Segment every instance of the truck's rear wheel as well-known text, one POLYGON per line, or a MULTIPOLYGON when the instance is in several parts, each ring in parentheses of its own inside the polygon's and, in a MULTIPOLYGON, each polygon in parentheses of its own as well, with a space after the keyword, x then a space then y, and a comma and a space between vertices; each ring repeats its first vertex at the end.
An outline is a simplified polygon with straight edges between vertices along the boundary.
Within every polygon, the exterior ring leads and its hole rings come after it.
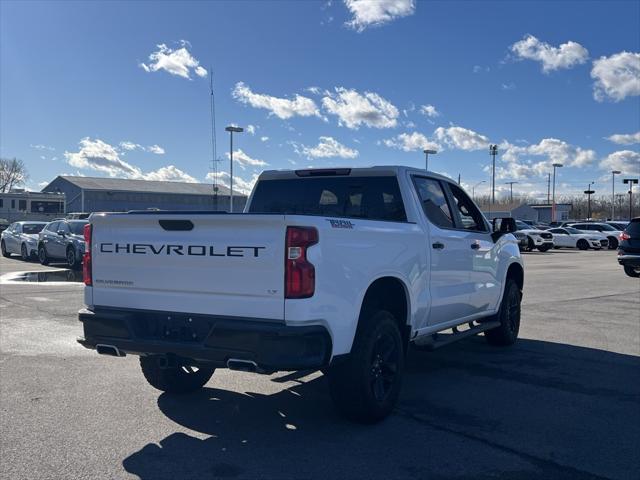
POLYGON ((505 286, 505 290, 499 312, 495 315, 495 320, 500 321, 500 325, 493 329, 484 332, 484 336, 489 344, 499 346, 505 346, 512 345, 516 340, 519 332, 521 309, 520 307, 522 294, 516 282, 512 279, 508 279, 505 286))
POLYGON ((359 328, 350 354, 347 360, 329 368, 328 377, 331 396, 338 410, 349 419, 364 423, 372 423, 382 420, 391 412, 397 401, 401 385, 404 366, 404 352, 402 339, 396 320, 388 311, 379 310, 370 314, 359 328))
POLYGON ((203 387, 209 380, 216 369, 210 368, 199 368, 188 366, 180 366, 161 368, 157 356, 140 356, 140 363, 143 374, 150 385, 159 390, 170 393, 186 393, 195 391, 203 387))
POLYGON ((640 269, 638 269, 627 265, 625 266, 624 267, 624 271, 628 276, 638 278, 636 277, 640 277, 640 269))

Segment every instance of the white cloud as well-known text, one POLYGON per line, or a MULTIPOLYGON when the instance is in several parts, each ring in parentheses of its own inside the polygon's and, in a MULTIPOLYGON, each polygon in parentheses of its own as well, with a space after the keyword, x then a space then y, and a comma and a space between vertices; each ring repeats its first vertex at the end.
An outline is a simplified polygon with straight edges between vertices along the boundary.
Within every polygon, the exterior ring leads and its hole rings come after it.
POLYGON ((372 26, 379 26, 401 17, 412 15, 415 11, 415 0, 344 0, 344 3, 351 13, 353 18, 345 24, 361 33, 365 28, 372 26))
POLYGON ((440 114, 433 105, 427 104, 429 105, 422 105, 420 108, 420 113, 430 118, 434 118, 440 116, 440 114))
POLYGON ((196 179, 183 171, 172 165, 162 167, 157 170, 144 174, 143 178, 146 180, 155 181, 170 181, 194 183, 199 183, 196 179))
POLYGON ((609 155, 599 163, 600 168, 611 171, 612 170, 618 170, 625 174, 640 175, 640 153, 628 150, 623 150, 621 151, 617 151, 609 155))
POLYGON ((267 142, 269 139, 269 137, 267 136, 261 136, 260 139, 262 142, 267 142))
POLYGON ((255 135, 256 131, 256 126, 249 124, 246 128, 247 133, 252 134, 250 135, 255 135))
POLYGON ((640 131, 633 134, 615 134, 606 138, 614 143, 622 145, 631 145, 636 143, 640 143, 640 131))
POLYGON ((617 102, 622 100, 628 96, 636 96, 640 95, 640 53, 635 53, 623 51, 608 57, 603 56, 593 62, 591 73, 591 77, 595 80, 593 97, 598 101, 602 101, 607 97, 617 102))
POLYGON ((155 144, 146 148, 146 151, 159 155, 161 155, 165 154, 165 152, 164 148, 161 147, 156 144, 155 144))
POLYGON ((443 148, 438 144, 429 140, 426 136, 418 132, 409 133, 402 133, 390 139, 383 140, 384 145, 391 148, 401 149, 406 152, 415 151, 421 151, 427 149, 435 150, 439 151, 443 148))
POLYGON ((157 44, 158 51, 149 54, 149 64, 140 63, 140 67, 147 72, 156 72, 160 70, 164 70, 170 74, 189 79, 192 72, 201 77, 205 77, 207 72, 192 55, 187 48, 191 46, 186 40, 180 40, 180 48, 174 49, 169 48, 166 44, 157 44))
POLYGON ((533 35, 526 35, 523 39, 513 44, 510 48, 513 53, 519 58, 532 60, 541 62, 543 72, 547 73, 551 71, 563 68, 570 68, 576 65, 585 63, 589 56, 588 50, 578 43, 572 41, 562 44, 558 47, 554 47, 547 43, 541 41, 533 35))
POLYGON ((326 96, 322 100, 322 104, 327 111, 332 114, 338 116, 340 125, 343 125, 351 129, 357 129, 362 125, 377 128, 388 128, 397 126, 398 109, 392 104, 377 94, 372 92, 365 92, 361 94, 355 90, 341 87, 335 87, 335 93, 325 92, 326 96))
MULTIPOLYGON (((136 179, 198 182, 193 177, 172 165, 162 167, 157 170, 145 173, 140 168, 125 161, 120 158, 120 152, 113 146, 99 139, 93 139, 86 137, 79 141, 80 150, 76 152, 64 152, 65 157, 70 165, 82 169, 94 170, 108 175, 112 177, 118 177, 136 179)), ((121 142, 120 147, 126 149, 123 144, 130 146, 131 142, 121 142)), ((133 149, 140 148, 138 144, 133 144, 133 149)))
POLYGON ((288 119, 294 116, 315 116, 320 117, 320 113, 315 103, 312 99, 296 94, 293 99, 281 98, 263 94, 254 93, 251 88, 242 82, 238 82, 235 86, 232 92, 233 98, 242 103, 247 104, 255 108, 261 108, 269 110, 270 114, 282 119, 288 119))
MULTIPOLYGON (((234 175, 234 193, 238 192, 245 195, 249 195, 260 174, 254 173, 248 181, 239 176, 234 175)), ((212 172, 205 177, 209 180, 217 179, 218 183, 230 189, 230 184, 229 180, 230 176, 228 172, 221 171, 216 173, 217 175, 212 172)))
POLYGON ((165 153, 165 149, 156 144, 146 147, 136 143, 128 141, 123 141, 119 143, 119 146, 123 155, 128 151, 139 150, 156 154, 161 155, 165 153))
POLYGON ((53 147, 48 146, 40 144, 34 144, 36 145, 31 144, 30 147, 38 150, 42 150, 55 151, 55 148, 53 147))
POLYGON ((321 158, 331 158, 336 157, 348 159, 356 158, 359 154, 358 150, 349 148, 335 140, 333 137, 321 136, 319 139, 319 143, 314 147, 310 147, 303 145, 299 146, 295 143, 294 146, 296 152, 307 157, 308 159, 321 158))
POLYGON ((88 136, 79 141, 80 148, 78 152, 65 152, 64 155, 70 165, 78 168, 91 169, 105 173, 112 177, 123 176, 131 178, 137 178, 141 177, 142 173, 140 169, 120 159, 118 151, 112 146, 99 139, 92 140, 88 136))
MULTIPOLYGON (((237 163, 243 170, 247 167, 259 167, 269 165, 265 161, 258 159, 251 158, 249 155, 247 155, 243 150, 239 149, 233 152, 234 163, 237 163)), ((230 155, 227 151, 226 155, 229 160, 230 155)))
POLYGON ((440 127, 435 130, 434 134, 438 141, 443 142, 451 148, 453 148, 467 151, 480 150, 488 147, 489 143, 489 138, 476 132, 462 127, 454 126, 449 127, 440 127))

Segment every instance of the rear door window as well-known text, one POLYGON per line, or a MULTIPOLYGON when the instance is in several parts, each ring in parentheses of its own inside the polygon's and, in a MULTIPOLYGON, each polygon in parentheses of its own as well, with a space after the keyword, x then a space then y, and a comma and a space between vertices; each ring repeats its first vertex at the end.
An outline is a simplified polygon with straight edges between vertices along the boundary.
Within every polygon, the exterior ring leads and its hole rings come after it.
POLYGON ((453 216, 446 197, 442 184, 437 180, 424 177, 414 177, 414 183, 424 212, 430 222, 437 226, 445 228, 454 228, 453 216))
POLYGON ((640 221, 633 221, 628 224, 628 225, 625 230, 626 233, 634 237, 639 237, 640 235, 640 221))
POLYGON ((301 178, 264 180, 258 182, 248 213, 267 213, 311 215, 405 222, 406 215, 397 180, 394 176, 355 177, 346 176, 342 177, 301 178))

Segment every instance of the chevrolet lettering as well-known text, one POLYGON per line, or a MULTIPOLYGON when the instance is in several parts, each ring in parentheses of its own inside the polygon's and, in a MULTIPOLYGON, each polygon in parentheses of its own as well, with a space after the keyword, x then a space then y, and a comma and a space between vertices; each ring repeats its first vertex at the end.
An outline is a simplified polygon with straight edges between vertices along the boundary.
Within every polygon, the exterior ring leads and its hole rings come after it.
POLYGON ((209 256, 214 257, 258 257, 261 249, 265 251, 266 247, 260 246, 235 246, 219 247, 212 245, 186 245, 168 244, 156 245, 148 243, 116 243, 106 242, 99 245, 99 252, 106 254, 112 253, 119 254, 165 255, 209 256))

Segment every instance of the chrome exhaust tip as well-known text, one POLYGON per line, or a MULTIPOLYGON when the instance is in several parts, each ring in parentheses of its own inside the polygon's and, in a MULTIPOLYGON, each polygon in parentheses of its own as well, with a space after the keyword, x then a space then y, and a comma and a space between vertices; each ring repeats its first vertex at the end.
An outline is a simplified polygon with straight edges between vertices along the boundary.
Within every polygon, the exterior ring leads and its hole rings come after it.
POLYGON ((96 350, 98 354, 117 357, 125 357, 126 355, 125 353, 120 351, 116 346, 103 344, 96 344, 96 350))
POLYGON ((250 372, 254 373, 259 371, 258 366, 254 361, 241 359, 229 359, 227 362, 227 367, 231 370, 250 372))

